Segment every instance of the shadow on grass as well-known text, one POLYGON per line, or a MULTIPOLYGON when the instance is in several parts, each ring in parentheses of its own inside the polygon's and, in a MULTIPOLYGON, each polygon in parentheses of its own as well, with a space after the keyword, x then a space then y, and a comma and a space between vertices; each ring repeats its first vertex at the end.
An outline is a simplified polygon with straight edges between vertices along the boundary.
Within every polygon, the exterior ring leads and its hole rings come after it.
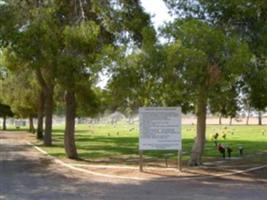
MULTIPOLYGON (((62 134, 65 132, 63 130, 59 128, 60 129, 53 129, 53 134, 56 133, 57 134, 58 133, 62 134)), ((79 130, 75 130, 75 133, 79 134, 80 133, 88 133, 88 130, 83 129, 85 130, 81 130, 77 129, 79 130)))
POLYGON ((15 128, 9 128, 6 130, 2 130, 0 131, 8 132, 12 132, 17 133, 15 132, 19 133, 24 132, 29 132, 29 128, 25 127, 26 128, 17 128, 19 129, 15 128))
MULTIPOLYGON (((111 158, 118 159, 122 158, 127 160, 127 158, 136 158, 139 156, 138 145, 138 138, 132 137, 112 137, 96 136, 92 136, 76 135, 76 143, 79 154, 82 159, 98 159, 111 158)), ((267 143, 263 141, 264 142, 239 141, 231 140, 218 141, 228 145, 233 149, 232 157, 239 157, 239 151, 238 147, 242 145, 244 149, 244 155, 251 155, 256 154, 262 151, 267 150, 267 143)), ((177 151, 165 150, 167 151, 145 151, 144 154, 145 158, 177 160, 177 151)), ((65 157, 63 142, 63 136, 61 135, 59 136, 54 136, 54 145, 48 149, 49 153, 54 156, 59 157, 65 157)), ((221 155, 218 151, 213 141, 207 141, 205 146, 204 159, 206 158, 221 159, 221 155)), ((193 139, 183 139, 183 157, 188 158, 190 154, 193 143, 193 139)))

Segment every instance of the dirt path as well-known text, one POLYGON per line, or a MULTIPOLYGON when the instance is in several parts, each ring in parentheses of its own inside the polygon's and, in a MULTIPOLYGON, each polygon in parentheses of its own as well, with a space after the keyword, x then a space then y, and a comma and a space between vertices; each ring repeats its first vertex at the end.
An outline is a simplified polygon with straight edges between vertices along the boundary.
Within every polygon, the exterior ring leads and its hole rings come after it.
POLYGON ((267 191, 266 179, 262 178, 261 174, 267 174, 266 168, 254 174, 245 174, 241 176, 232 176, 225 179, 211 178, 182 180, 176 179, 172 181, 164 181, 150 180, 142 181, 126 180, 90 175, 71 170, 55 163, 48 158, 37 151, 32 146, 27 145, 27 141, 23 134, 0 133, 0 200, 37 200, 41 199, 46 200, 65 200, 72 199, 76 200, 85 199, 96 200, 100 199, 133 200, 145 199, 146 200, 177 200, 190 200, 194 199, 201 200, 230 200, 234 199, 251 200, 262 200, 266 199, 267 191))

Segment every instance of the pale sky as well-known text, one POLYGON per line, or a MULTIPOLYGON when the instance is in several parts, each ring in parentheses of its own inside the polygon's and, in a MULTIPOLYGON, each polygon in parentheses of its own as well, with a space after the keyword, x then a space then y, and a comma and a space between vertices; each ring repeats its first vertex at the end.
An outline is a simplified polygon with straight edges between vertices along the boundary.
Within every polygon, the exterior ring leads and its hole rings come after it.
POLYGON ((163 0, 141 0, 142 4, 142 5, 148 13, 155 17, 152 17, 152 21, 154 24, 157 29, 160 25, 162 25, 164 21, 169 21, 171 20, 171 16, 168 14, 168 10, 163 0))

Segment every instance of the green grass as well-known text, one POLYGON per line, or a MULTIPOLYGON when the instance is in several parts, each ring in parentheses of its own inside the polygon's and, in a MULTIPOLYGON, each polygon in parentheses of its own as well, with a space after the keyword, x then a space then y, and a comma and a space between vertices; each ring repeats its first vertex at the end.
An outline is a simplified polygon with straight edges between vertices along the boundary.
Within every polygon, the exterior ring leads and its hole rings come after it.
MULTIPOLYGON (((80 158, 95 161, 104 160, 109 159, 114 162, 135 160, 138 158, 138 129, 137 125, 117 124, 116 126, 108 125, 78 125, 76 128, 76 143, 80 158)), ((267 126, 257 126, 253 125, 249 126, 244 126, 240 125, 236 126, 224 126, 208 125, 207 130, 207 140, 204 154, 204 158, 219 158, 220 155, 216 149, 212 139, 212 135, 218 132, 219 136, 218 142, 229 145, 233 150, 233 157, 239 156, 238 148, 241 144, 244 148, 245 155, 253 155, 267 150, 267 126), (226 133, 226 140, 221 137, 223 133, 226 133)), ((53 131, 53 147, 46 147, 39 145, 51 155, 58 157, 64 157, 65 155, 63 144, 63 126, 57 126, 53 131)), ((185 160, 189 159, 191 149, 195 135, 195 127, 188 125, 183 125, 182 130, 183 159, 185 160)), ((165 158, 166 154, 171 160, 176 158, 176 151, 146 151, 144 156, 148 159, 160 159, 165 158)))

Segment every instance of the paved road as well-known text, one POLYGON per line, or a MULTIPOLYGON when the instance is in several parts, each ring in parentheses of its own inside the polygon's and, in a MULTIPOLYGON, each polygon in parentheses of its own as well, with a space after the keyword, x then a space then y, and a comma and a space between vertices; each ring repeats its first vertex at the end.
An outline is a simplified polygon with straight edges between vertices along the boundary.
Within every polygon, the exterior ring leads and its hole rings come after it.
POLYGON ((115 179, 110 179, 80 174, 55 164, 28 145, 21 135, 0 133, 0 200, 83 200, 95 200, 158 200, 234 200, 238 199, 245 200, 265 200, 267 197, 267 185, 253 180, 251 182, 245 181, 214 179, 189 180, 185 181, 171 181, 167 182, 159 181, 131 181, 115 179))

